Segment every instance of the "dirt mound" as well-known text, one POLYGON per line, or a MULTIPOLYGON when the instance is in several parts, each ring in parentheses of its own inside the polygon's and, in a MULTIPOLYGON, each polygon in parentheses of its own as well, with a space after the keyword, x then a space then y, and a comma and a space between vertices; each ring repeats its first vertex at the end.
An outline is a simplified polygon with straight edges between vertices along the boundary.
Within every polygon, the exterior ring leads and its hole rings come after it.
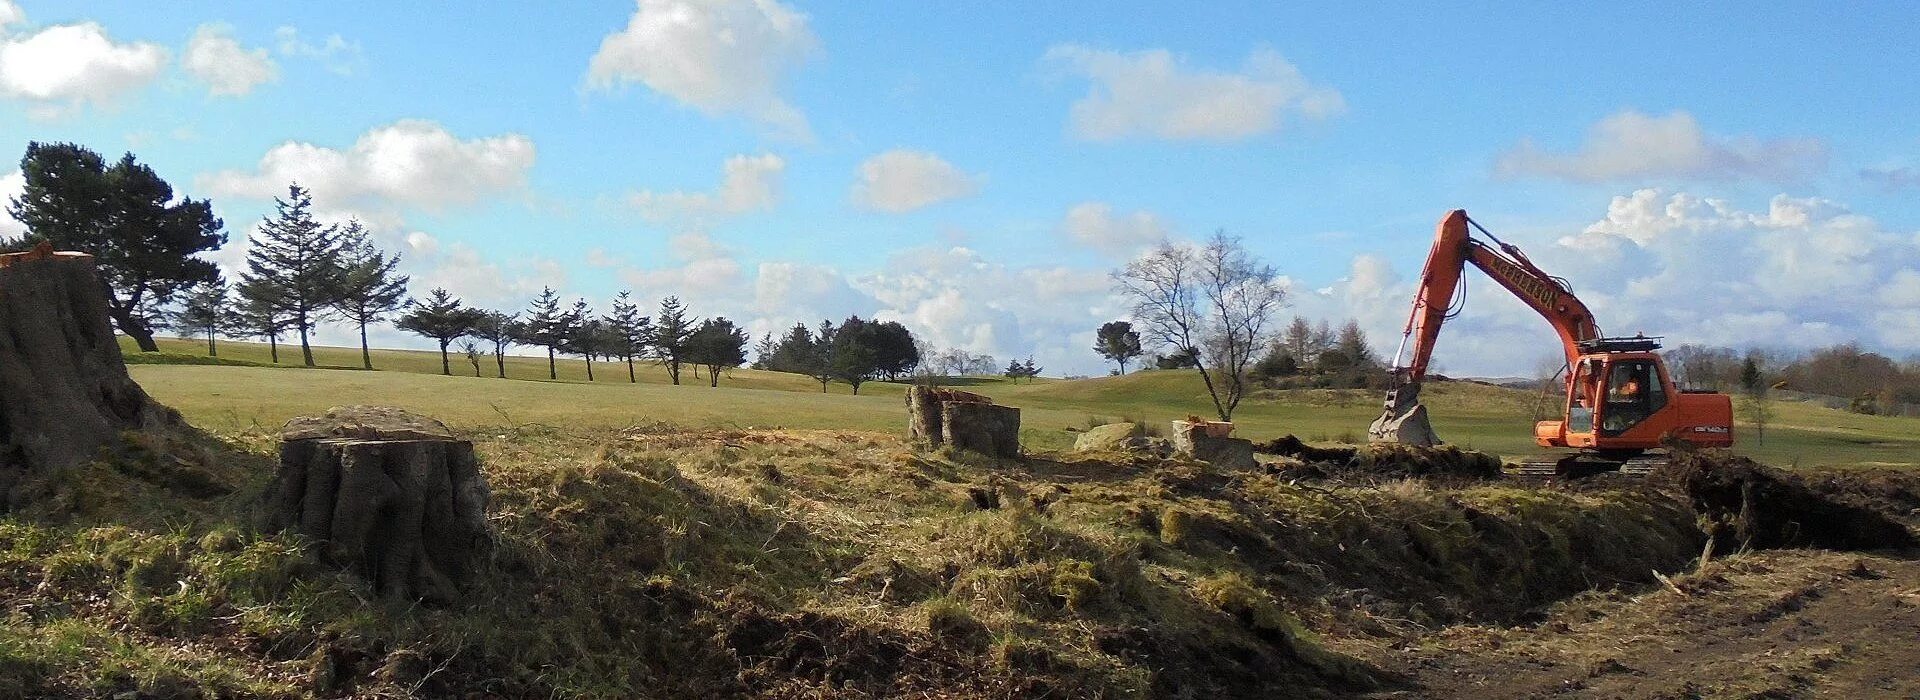
POLYGON ((1705 528, 1718 546, 1760 548, 1813 547, 1837 550, 1868 550, 1912 547, 1920 544, 1905 526, 1877 510, 1837 498, 1834 490, 1818 491, 1794 476, 1743 457, 1708 452, 1678 455, 1664 474, 1683 489, 1693 508, 1706 522, 1705 528))
POLYGON ((1365 476, 1395 478, 1420 477, 1464 477, 1476 479, 1496 479, 1502 475, 1502 462, 1497 456, 1447 445, 1428 447, 1394 443, 1378 443, 1348 447, 1313 447, 1291 434, 1268 442, 1254 445, 1256 452, 1298 459, 1305 465, 1294 469, 1304 476, 1333 477, 1365 476))
POLYGON ((1882 469, 1865 470, 1829 471, 1806 475, 1805 480, 1810 489, 1834 500, 1876 511, 1910 527, 1920 527, 1920 473, 1882 469))

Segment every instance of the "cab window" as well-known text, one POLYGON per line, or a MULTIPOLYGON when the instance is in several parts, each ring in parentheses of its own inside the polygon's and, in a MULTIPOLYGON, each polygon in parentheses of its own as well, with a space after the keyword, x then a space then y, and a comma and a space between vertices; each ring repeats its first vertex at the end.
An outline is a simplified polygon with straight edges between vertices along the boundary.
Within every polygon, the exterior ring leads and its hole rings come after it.
POLYGON ((1592 374, 1597 371, 1598 364, 1594 362, 1580 362, 1575 364, 1575 375, 1570 385, 1573 394, 1569 398, 1567 431, 1573 433, 1592 433, 1593 427, 1594 407, 1585 392, 1592 374))
POLYGON ((1617 435, 1633 428, 1667 403, 1667 397, 1657 364, 1648 360, 1624 360, 1611 363, 1607 370, 1606 383, 1603 391, 1605 398, 1601 421, 1603 435, 1617 435))

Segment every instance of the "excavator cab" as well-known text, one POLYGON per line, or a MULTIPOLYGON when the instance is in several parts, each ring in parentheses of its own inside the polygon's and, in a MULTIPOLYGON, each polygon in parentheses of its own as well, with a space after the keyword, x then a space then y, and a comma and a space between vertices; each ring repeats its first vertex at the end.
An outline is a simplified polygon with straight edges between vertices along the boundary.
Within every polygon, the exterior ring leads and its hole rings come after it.
POLYGON ((1685 394, 1677 392, 1662 359, 1653 351, 1658 348, 1657 338, 1598 339, 1581 343, 1586 353, 1579 357, 1567 382, 1566 411, 1563 420, 1540 421, 1535 428, 1536 443, 1546 447, 1569 447, 1630 454, 1660 447, 1663 440, 1670 436, 1704 446, 1724 446, 1731 443, 1731 407, 1723 394, 1685 394))

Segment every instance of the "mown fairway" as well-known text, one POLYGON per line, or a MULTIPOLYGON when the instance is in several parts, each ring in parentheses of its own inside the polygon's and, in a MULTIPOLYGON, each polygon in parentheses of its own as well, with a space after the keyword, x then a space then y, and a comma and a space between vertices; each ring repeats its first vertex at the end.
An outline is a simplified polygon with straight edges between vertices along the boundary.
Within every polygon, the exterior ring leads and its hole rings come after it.
MULTIPOLYGON (((181 410, 193 423, 211 428, 276 427, 288 418, 353 403, 388 404, 423 412, 463 427, 537 423, 559 426, 620 426, 657 422, 696 426, 832 428, 895 432, 903 430, 902 385, 875 382, 863 385, 859 397, 837 383, 823 396, 818 383, 800 375, 739 369, 724 374, 718 389, 686 372, 681 386, 671 385, 663 368, 643 363, 637 370, 638 383, 629 383, 624 365, 595 364, 596 382, 586 384, 584 363, 576 359, 559 360, 560 381, 548 381, 545 357, 508 357, 509 381, 495 378, 491 357, 483 359, 481 378, 463 357, 455 356, 454 377, 440 376, 437 352, 376 350, 376 372, 221 366, 133 365, 133 376, 158 399, 181 410)), ((1185 371, 1151 371, 1120 377, 1011 383, 997 379, 966 379, 964 388, 1023 409, 1023 442, 1032 448, 1057 449, 1071 445, 1073 429, 1126 416, 1159 425, 1190 414, 1209 415, 1212 407, 1196 374, 1185 371)), ((1763 445, 1747 429, 1739 451, 1780 466, 1854 465, 1920 467, 1920 419, 1857 415, 1802 403, 1778 402, 1763 445)), ((1431 386, 1424 394, 1441 437, 1452 442, 1513 457, 1531 453, 1530 426, 1542 397, 1537 393, 1454 382, 1431 386)), ((1377 412, 1379 396, 1361 391, 1269 391, 1248 399, 1235 414, 1238 435, 1260 441, 1291 433, 1313 441, 1359 439, 1377 412)), ((315 348, 317 362, 336 367, 359 367, 358 348, 315 348)), ((266 362, 266 345, 222 342, 221 358, 266 362)), ((204 343, 163 339, 162 350, 169 355, 205 354, 204 343)), ((281 347, 282 365, 298 364, 298 348, 281 347)))

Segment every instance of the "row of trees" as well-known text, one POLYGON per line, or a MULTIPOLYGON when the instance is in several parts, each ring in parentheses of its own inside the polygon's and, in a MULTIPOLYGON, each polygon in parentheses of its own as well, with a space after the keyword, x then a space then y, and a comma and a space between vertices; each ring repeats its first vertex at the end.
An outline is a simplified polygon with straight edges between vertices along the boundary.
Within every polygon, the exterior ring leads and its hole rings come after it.
POLYGON ((1363 388, 1383 388, 1388 379, 1384 362, 1377 356, 1357 321, 1349 320, 1336 331, 1324 319, 1316 324, 1296 316, 1287 328, 1269 344, 1266 354, 1249 370, 1252 378, 1270 387, 1363 388))
POLYGON ((878 378, 893 380, 912 374, 923 362, 921 349, 908 329, 896 322, 866 320, 851 315, 836 326, 829 320, 823 320, 815 330, 798 323, 778 338, 766 333, 756 345, 754 368, 810 375, 819 382, 824 393, 834 380, 848 383, 857 396, 861 383, 878 378))
POLYGON ((1920 357, 1899 362, 1880 354, 1863 350, 1857 343, 1844 343, 1803 353, 1792 353, 1753 348, 1745 350, 1701 345, 1683 345, 1668 351, 1665 355, 1676 382, 1688 388, 1752 393, 1754 385, 1764 390, 1775 388, 1838 398, 1851 411, 1875 414, 1920 414, 1920 357))
POLYGON ((437 341, 441 354, 443 373, 451 374, 448 349, 456 339, 468 338, 464 351, 477 368, 479 356, 492 354, 499 378, 507 378, 505 357, 515 344, 545 349, 548 361, 550 379, 558 379, 557 356, 574 355, 583 358, 588 381, 594 381, 594 362, 624 362, 630 382, 637 382, 637 362, 654 362, 665 368, 673 384, 681 384, 684 368, 706 368, 710 386, 716 386, 722 371, 745 364, 746 333, 725 317, 694 320, 678 297, 669 296, 662 301, 657 316, 642 315, 628 291, 617 294, 605 315, 598 315, 584 298, 565 306, 554 289, 546 286, 523 313, 508 313, 467 306, 443 289, 434 289, 425 300, 415 302, 395 326, 437 341))

